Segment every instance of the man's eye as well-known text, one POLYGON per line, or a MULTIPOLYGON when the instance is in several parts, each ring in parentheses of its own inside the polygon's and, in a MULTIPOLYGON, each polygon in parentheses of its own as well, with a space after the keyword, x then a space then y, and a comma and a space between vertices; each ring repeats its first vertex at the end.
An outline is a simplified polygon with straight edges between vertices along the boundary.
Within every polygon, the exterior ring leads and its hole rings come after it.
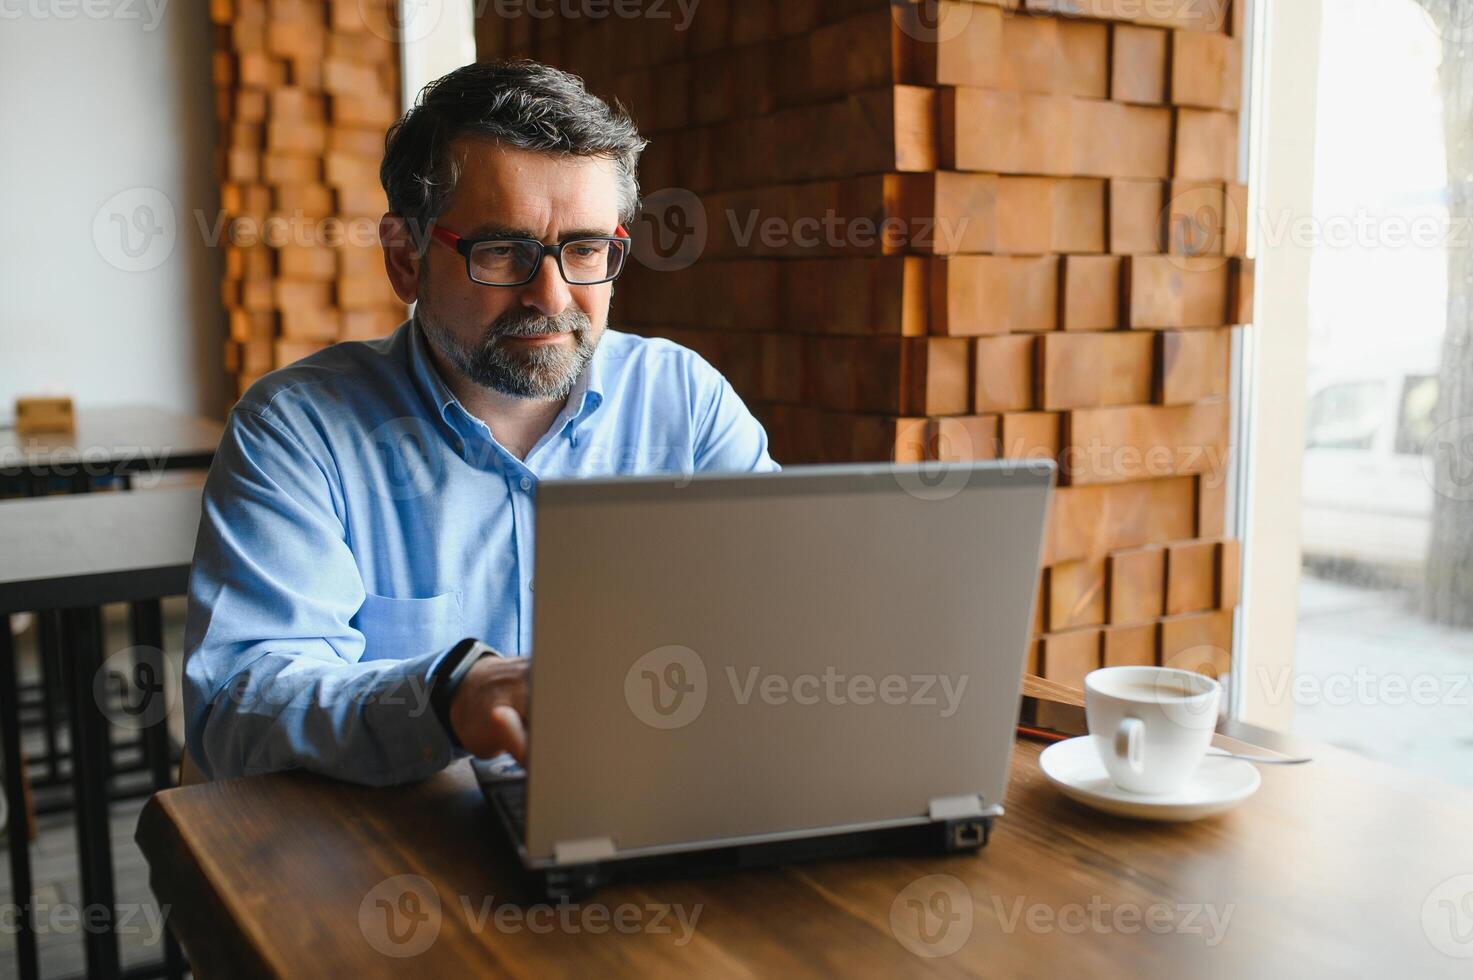
POLYGON ((599 253, 598 247, 591 245, 579 245, 574 247, 573 251, 579 257, 591 257, 599 253))
POLYGON ((491 245, 483 247, 483 251, 489 256, 495 258, 510 258, 515 254, 516 250, 515 246, 511 245, 491 245))

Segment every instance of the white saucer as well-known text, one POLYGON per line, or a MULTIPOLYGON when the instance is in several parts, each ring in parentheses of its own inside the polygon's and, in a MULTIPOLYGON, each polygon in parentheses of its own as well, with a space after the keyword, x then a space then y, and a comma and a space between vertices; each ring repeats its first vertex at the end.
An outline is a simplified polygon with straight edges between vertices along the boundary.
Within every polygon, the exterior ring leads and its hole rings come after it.
POLYGON ((1246 761, 1208 756, 1183 788, 1170 794, 1150 796, 1126 792, 1111 783, 1091 736, 1081 736, 1057 743, 1044 750, 1039 759, 1040 768, 1047 778, 1070 798, 1107 813, 1151 821, 1190 821, 1217 814, 1233 808, 1256 792, 1262 782, 1257 769, 1246 761))

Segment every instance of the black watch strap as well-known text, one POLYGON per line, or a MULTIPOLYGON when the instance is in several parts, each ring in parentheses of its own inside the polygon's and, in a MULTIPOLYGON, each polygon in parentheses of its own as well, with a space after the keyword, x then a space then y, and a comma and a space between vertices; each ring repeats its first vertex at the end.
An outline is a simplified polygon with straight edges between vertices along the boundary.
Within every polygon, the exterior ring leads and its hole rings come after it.
POLYGON ((461 747, 452 727, 450 719, 450 706, 456 692, 473 665, 485 655, 500 655, 492 647, 474 638, 466 638, 456 644, 437 666, 431 678, 431 705, 443 728, 457 748, 461 747))

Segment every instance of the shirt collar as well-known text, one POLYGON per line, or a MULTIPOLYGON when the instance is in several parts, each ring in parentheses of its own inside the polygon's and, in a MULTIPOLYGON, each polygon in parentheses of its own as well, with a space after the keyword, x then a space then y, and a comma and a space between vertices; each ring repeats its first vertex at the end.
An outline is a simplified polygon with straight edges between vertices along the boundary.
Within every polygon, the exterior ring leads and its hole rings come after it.
MULTIPOLYGON (((409 324, 409 365, 412 378, 443 420, 454 429, 459 429, 458 420, 469 421, 483 428, 483 424, 468 413, 442 378, 434 362, 424 330, 417 317, 411 317, 409 324)), ((558 429, 569 428, 576 442, 576 428, 603 404, 604 394, 602 362, 604 345, 600 343, 593 356, 581 372, 570 393, 565 407, 553 426, 558 429)))

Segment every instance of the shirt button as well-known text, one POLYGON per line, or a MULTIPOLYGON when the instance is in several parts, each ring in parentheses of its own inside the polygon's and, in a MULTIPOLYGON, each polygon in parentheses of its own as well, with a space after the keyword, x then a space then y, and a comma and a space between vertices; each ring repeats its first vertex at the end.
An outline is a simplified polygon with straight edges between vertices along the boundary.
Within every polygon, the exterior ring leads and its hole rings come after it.
POLYGON ((520 481, 520 488, 524 491, 530 491, 532 484, 530 479, 524 476, 520 481))

